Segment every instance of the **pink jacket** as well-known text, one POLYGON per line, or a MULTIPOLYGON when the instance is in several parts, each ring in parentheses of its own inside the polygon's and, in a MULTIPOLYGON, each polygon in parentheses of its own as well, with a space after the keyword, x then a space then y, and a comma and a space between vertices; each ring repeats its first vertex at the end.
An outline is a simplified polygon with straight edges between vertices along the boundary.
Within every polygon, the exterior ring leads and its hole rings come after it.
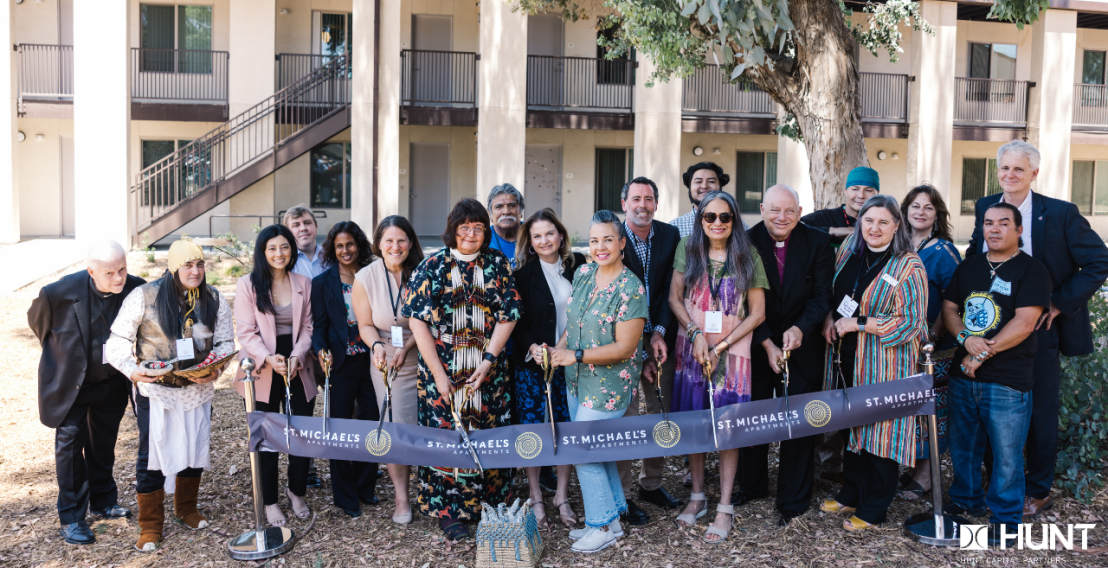
MULTIPOLYGON (((240 347, 237 359, 252 358, 256 364, 254 375, 259 378, 255 383, 255 396, 258 401, 268 402, 273 379, 273 367, 265 363, 265 357, 276 353, 276 331, 274 315, 257 310, 255 290, 248 275, 238 279, 233 311, 235 321, 236 337, 240 347)), ((300 274, 290 274, 292 292, 293 320, 293 348, 291 354, 299 360, 301 368, 298 374, 302 381, 307 401, 311 401, 318 394, 314 378, 314 357, 311 351, 313 324, 310 297, 311 279, 300 274)), ((233 386, 240 396, 245 396, 245 387, 239 380, 245 375, 240 366, 233 386)))

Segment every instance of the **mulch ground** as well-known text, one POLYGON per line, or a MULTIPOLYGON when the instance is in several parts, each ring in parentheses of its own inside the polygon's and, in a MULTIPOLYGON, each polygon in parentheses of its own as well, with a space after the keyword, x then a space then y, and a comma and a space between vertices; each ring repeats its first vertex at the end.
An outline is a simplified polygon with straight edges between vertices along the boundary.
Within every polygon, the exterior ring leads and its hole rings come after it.
MULTIPOLYGON (((60 538, 56 510, 57 488, 52 450, 53 432, 37 420, 37 366, 41 351, 26 324, 26 312, 39 287, 57 276, 41 280, 12 297, 0 298, 0 342, 5 360, 0 373, 0 567, 191 567, 239 565, 224 555, 229 539, 252 527, 253 512, 244 414, 240 400, 231 387, 229 371, 217 382, 211 440, 212 468, 205 473, 200 496, 201 510, 214 523, 208 530, 192 531, 170 520, 166 524, 163 546, 156 554, 144 554, 132 548, 138 533, 136 521, 89 519, 98 539, 94 545, 80 547, 65 544, 60 538)), ((653 520, 648 526, 631 528, 618 544, 592 556, 573 553, 564 526, 544 535, 546 550, 541 561, 543 567, 643 566, 655 567, 782 566, 811 567, 896 566, 1108 566, 1108 494, 1103 490, 1089 506, 1056 492, 1054 509, 1039 523, 1097 523, 1089 535, 1088 547, 1100 547, 1102 554, 1081 554, 1065 551, 967 551, 939 549, 918 544, 905 537, 900 520, 925 508, 920 502, 894 501, 886 524, 858 535, 841 530, 841 518, 818 511, 818 500, 833 497, 838 488, 820 481, 810 510, 785 529, 776 528, 772 498, 739 507, 730 539, 721 546, 700 542, 712 514, 690 529, 677 529, 672 520, 679 513, 644 505, 653 520)), ((393 489, 383 471, 378 491, 382 504, 363 508, 363 517, 351 520, 331 505, 327 460, 316 462, 325 487, 308 491, 308 501, 317 516, 312 526, 293 517, 286 499, 281 504, 300 539, 295 548, 281 557, 247 565, 329 567, 361 566, 474 568, 476 553, 472 541, 445 542, 435 521, 419 516, 405 528, 391 523, 393 489)), ((134 467, 138 432, 130 412, 122 423, 116 453, 115 477, 120 489, 120 504, 135 510, 134 467)), ((681 486, 683 459, 670 457, 666 488, 671 494, 687 500, 690 490, 681 486)), ((164 260, 145 266, 145 259, 132 255, 132 271, 157 275, 164 260)), ((575 479, 571 484, 571 503, 580 516, 583 510, 575 479)), ((515 479, 516 495, 527 495, 526 480, 520 471, 515 479)), ((719 498, 718 483, 706 489, 712 509, 719 498)), ((233 291, 233 279, 226 278, 220 289, 233 291)), ((547 497, 548 514, 556 512, 547 497)), ((172 510, 172 498, 167 501, 167 516, 172 510)), ((710 473, 715 471, 715 461, 709 460, 710 473)))

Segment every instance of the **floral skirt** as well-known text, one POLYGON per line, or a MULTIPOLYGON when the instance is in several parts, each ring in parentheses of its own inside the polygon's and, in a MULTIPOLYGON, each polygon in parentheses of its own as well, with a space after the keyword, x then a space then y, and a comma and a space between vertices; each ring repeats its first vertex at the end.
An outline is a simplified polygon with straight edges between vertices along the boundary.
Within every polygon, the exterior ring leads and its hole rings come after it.
MULTIPOLYGON (((936 401, 936 416, 939 439, 939 456, 946 452, 949 444, 947 435, 948 421, 948 391, 951 366, 954 362, 955 347, 951 347, 935 354, 933 360, 935 364, 935 374, 933 386, 933 391, 936 401)), ((927 421, 925 417, 920 417, 916 422, 916 459, 930 459, 930 442, 931 434, 926 427, 927 421)))
MULTIPOLYGON (((537 372, 528 366, 516 366, 515 373, 514 390, 516 398, 517 419, 519 424, 534 424, 548 422, 546 393, 547 385, 541 372, 537 372)), ((570 422, 569 410, 566 395, 566 385, 563 367, 556 367, 549 386, 553 412, 553 418, 555 422, 570 422)))

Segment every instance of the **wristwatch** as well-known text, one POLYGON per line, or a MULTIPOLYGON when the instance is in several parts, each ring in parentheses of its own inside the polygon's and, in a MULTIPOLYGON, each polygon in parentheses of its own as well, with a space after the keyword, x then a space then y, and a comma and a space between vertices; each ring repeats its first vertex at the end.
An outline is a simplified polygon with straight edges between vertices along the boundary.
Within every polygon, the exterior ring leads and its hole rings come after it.
POLYGON ((865 327, 868 320, 868 316, 857 316, 856 321, 860 332, 865 332, 865 327))
POLYGON ((583 363, 583 350, 578 348, 575 352, 575 358, 577 363, 583 363))
POLYGON ((964 345, 964 342, 973 334, 967 329, 963 329, 957 336, 957 341, 960 345, 964 345))
POLYGON ((485 361, 495 364, 497 357, 497 356, 489 352, 484 352, 483 359, 485 361))

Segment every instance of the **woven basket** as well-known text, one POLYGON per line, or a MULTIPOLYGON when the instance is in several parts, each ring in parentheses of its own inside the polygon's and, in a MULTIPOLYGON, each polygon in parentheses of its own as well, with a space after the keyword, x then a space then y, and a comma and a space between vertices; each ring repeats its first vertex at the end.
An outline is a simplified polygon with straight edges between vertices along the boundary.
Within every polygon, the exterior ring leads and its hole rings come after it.
POLYGON ((192 379, 204 377, 211 373, 212 369, 223 364, 237 354, 239 350, 236 350, 219 358, 206 365, 193 367, 186 369, 175 369, 173 373, 174 376, 191 380, 192 379))
POLYGON ((531 506, 530 498, 521 507, 518 498, 509 509, 501 503, 495 511, 488 505, 482 502, 482 518, 478 526, 476 537, 477 553, 476 568, 534 568, 538 566, 544 547, 531 506))

